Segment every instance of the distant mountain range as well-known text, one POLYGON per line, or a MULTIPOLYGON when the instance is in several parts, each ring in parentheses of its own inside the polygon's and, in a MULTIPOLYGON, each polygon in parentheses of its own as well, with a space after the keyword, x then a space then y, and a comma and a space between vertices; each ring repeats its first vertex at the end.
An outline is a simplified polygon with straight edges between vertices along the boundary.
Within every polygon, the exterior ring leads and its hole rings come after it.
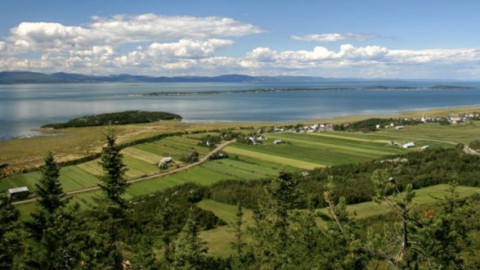
MULTIPOLYGON (((0 84, 17 84, 40 83, 92 83, 115 82, 148 82, 152 83, 173 82, 260 82, 277 82, 281 83, 290 82, 322 82, 331 80, 321 77, 299 76, 253 76, 233 74, 209 77, 205 76, 183 76, 167 77, 163 76, 159 77, 134 75, 124 74, 104 76, 96 76, 80 74, 66 73, 55 73, 49 74, 24 71, 6 71, 0 73, 0 84)), ((339 82, 339 79, 334 80, 339 82)))

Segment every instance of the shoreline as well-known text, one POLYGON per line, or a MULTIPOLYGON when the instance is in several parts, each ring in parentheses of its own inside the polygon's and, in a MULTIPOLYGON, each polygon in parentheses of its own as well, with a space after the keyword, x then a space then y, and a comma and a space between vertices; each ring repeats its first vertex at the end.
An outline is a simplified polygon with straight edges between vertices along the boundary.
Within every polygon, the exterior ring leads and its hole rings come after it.
MULTIPOLYGON (((284 121, 247 121, 225 120, 194 120, 182 119, 181 122, 191 125, 228 124, 228 125, 235 124, 242 126, 247 125, 278 125, 283 124, 285 125, 301 123, 315 123, 319 122, 328 123, 326 122, 335 123, 357 121, 370 118, 385 118, 408 117, 420 117, 424 115, 429 116, 449 116, 453 114, 477 112, 480 112, 480 103, 479 105, 457 106, 452 106, 428 108, 423 108, 403 110, 392 113, 379 114, 369 113, 352 114, 332 117, 322 118, 301 119, 284 121)), ((62 136, 65 134, 60 131, 66 129, 58 129, 37 127, 29 130, 38 134, 16 136, 5 139, 0 139, 0 143, 15 140, 19 140, 32 139, 42 137, 51 137, 62 136)), ((162 121, 157 122, 134 124, 131 125, 140 125, 157 124, 162 121)), ((81 128, 96 128, 92 126, 93 127, 78 127, 81 128)), ((114 128, 127 125, 117 125, 114 128)), ((95 126, 98 127, 106 127, 104 126, 95 126)))
MULTIPOLYGON (((0 163, 8 163, 11 169, 18 170, 40 166, 46 153, 50 151, 53 152, 58 162, 66 162, 79 159, 101 151, 104 142, 105 126, 73 128, 55 130, 56 135, 47 135, 52 130, 47 130, 46 135, 26 138, 17 138, 0 141, 0 147, 2 151, 0 155, 0 163)), ((142 124, 114 126, 119 143, 127 143, 169 133, 180 132, 203 132, 222 129, 249 128, 254 129, 267 126, 279 126, 301 124, 311 125, 316 124, 340 124, 350 122, 354 122, 371 118, 420 118, 424 116, 432 117, 436 116, 440 117, 464 113, 480 112, 480 105, 474 106, 434 108, 425 110, 410 110, 387 114, 377 114, 347 115, 330 118, 322 118, 293 121, 267 122, 205 122, 171 121, 142 124)))

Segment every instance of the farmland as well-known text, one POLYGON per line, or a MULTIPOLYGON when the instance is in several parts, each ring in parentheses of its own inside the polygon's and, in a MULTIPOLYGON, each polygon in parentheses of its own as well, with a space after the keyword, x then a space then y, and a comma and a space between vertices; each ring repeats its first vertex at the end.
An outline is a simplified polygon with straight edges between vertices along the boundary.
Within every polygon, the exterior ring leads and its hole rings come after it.
MULTIPOLYGON (((127 191, 128 195, 132 197, 163 190, 183 183, 192 182, 204 185, 210 185, 225 180, 251 180, 260 179, 275 175, 281 170, 298 171, 343 164, 362 162, 386 156, 405 153, 410 150, 403 149, 387 143, 393 140, 403 143, 411 139, 405 133, 389 134, 377 133, 371 134, 336 132, 302 134, 294 133, 278 133, 264 134, 268 138, 259 145, 250 145, 238 143, 232 144, 223 149, 231 158, 216 160, 212 160, 190 169, 165 176, 153 177, 157 174, 164 172, 157 167, 158 162, 164 157, 169 156, 173 158, 173 162, 166 171, 171 169, 180 168, 186 165, 181 159, 193 151, 198 152, 201 158, 210 152, 209 148, 198 145, 200 139, 206 133, 187 135, 171 136, 152 142, 140 144, 122 149, 124 161, 128 169, 126 173, 127 180, 132 180, 153 175, 152 179, 132 184, 127 191), (282 140, 282 144, 274 144, 274 140, 282 140)), ((62 168, 60 178, 65 192, 72 192, 97 186, 103 173, 98 159, 62 168)), ((19 186, 27 186, 31 191, 35 191, 35 183, 40 179, 40 171, 22 174, 18 174, 7 177, 0 182, 0 191, 19 186)), ((427 138, 420 140, 412 139, 423 144, 440 144, 427 138)), ((447 143, 440 143, 441 146, 452 147, 447 143)), ((409 132, 409 127, 404 131, 409 132)))
MULTIPOLYGON (((221 203, 211 200, 205 200, 198 203, 199 207, 213 212, 228 224, 211 230, 201 232, 201 237, 208 243, 209 253, 215 256, 224 257, 230 256, 232 252, 230 243, 234 241, 234 227, 236 220, 235 214, 236 212, 236 206, 221 203)), ((448 185, 442 184, 419 189, 415 191, 416 195, 413 201, 415 206, 421 206, 433 204, 436 200, 435 198, 441 199, 448 194, 448 185)), ((388 213, 392 210, 388 205, 384 205, 373 202, 365 202, 363 203, 348 205, 347 210, 350 214, 354 214, 356 218, 361 219, 388 213)), ((460 186, 456 188, 460 198, 464 198, 480 193, 480 188, 460 186)), ((243 209, 244 214, 243 219, 243 229, 253 225, 253 214, 251 210, 247 209, 243 209)), ((323 213, 327 213, 327 209, 317 209, 323 213)), ((318 223, 322 224, 322 220, 318 219, 318 223)))

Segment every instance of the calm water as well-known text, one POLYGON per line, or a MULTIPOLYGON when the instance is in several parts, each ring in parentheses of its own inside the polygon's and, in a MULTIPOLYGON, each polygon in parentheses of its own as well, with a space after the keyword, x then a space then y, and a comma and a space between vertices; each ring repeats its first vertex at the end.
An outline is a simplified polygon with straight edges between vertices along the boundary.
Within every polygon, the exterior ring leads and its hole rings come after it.
POLYGON ((182 115, 186 121, 282 121, 337 117, 342 115, 363 114, 376 114, 393 113, 405 110, 472 105, 480 105, 480 83, 447 83, 450 85, 469 86, 473 89, 429 89, 428 87, 441 83, 429 82, 350 82, 333 83, 322 83, 253 84, 245 83, 173 83, 151 84, 146 83, 90 84, 42 84, 20 85, 0 85, 0 140, 11 138, 38 135, 31 130, 47 123, 60 122, 83 115, 132 110, 165 111, 182 115), (255 92, 233 93, 233 91, 250 89, 293 89, 297 91, 255 92), (376 85, 389 86, 406 86, 412 89, 370 89, 376 85), (227 91, 223 94, 198 94, 202 91, 227 91), (152 92, 161 93, 156 96, 143 96, 139 94, 152 92), (303 89, 318 89, 315 91, 300 91, 303 89), (161 95, 166 92, 175 93, 171 95, 161 95))

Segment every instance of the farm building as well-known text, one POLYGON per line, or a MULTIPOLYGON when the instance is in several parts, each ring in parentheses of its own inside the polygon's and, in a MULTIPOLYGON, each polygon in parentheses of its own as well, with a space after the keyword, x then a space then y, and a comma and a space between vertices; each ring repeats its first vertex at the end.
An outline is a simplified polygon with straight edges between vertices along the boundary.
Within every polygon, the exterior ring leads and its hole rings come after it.
POLYGON ((28 196, 29 192, 29 191, 28 187, 24 186, 22 187, 20 187, 8 189, 7 194, 7 195, 10 200, 14 197, 24 197, 28 196))
POLYGON ((274 142, 272 143, 277 144, 282 144, 283 142, 283 140, 274 140, 274 142))
POLYGON ((429 145, 425 145, 420 148, 423 150, 425 150, 429 148, 429 145))
POLYGON ((167 164, 173 161, 172 157, 165 157, 161 159, 158 165, 158 167, 162 168, 163 167, 167 164))
POLYGON ((402 145, 404 146, 401 147, 406 148, 410 148, 415 147, 415 143, 413 142, 408 142, 402 145))

